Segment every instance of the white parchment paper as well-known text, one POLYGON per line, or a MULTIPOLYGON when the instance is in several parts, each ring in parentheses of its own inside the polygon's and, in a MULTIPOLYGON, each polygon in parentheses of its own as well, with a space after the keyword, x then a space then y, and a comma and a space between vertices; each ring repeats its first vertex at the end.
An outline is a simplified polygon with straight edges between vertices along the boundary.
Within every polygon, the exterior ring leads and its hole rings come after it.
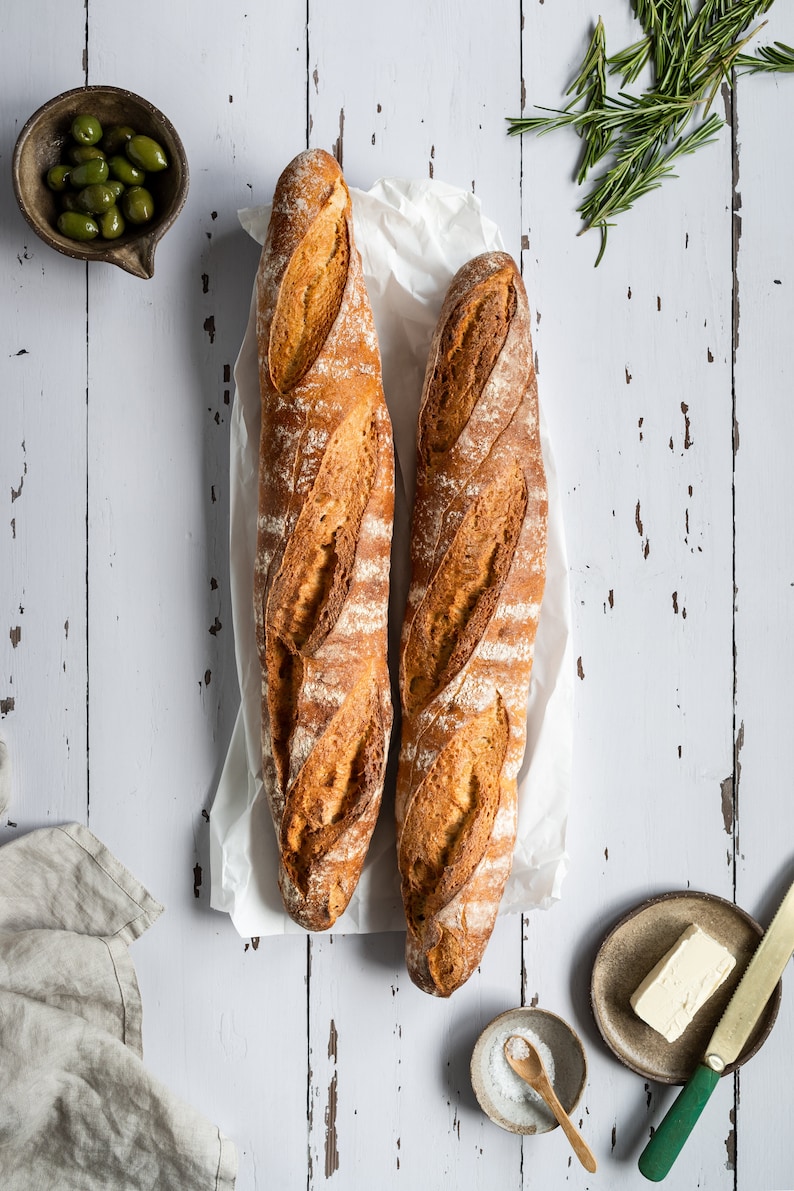
MULTIPOLYGON (((439 182, 382 179, 368 193, 352 190, 355 232, 379 338, 386 398, 393 424, 397 467, 392 575, 392 646, 397 643, 408 584, 409 515, 414 489, 416 423, 429 344, 449 282, 463 263, 481 252, 504 248, 498 227, 484 215, 477 197, 439 182)), ((284 913, 278 889, 276 839, 262 787, 260 752, 260 677, 255 644, 252 595, 256 533, 260 400, 253 295, 249 321, 235 369, 235 396, 232 414, 230 473, 231 499, 230 562, 235 645, 242 702, 210 816, 212 907, 229 913, 242 938, 303 931, 284 913)), ((546 908, 559 898, 568 863, 565 845, 570 785, 573 668, 566 552, 554 460, 541 409, 541 424, 550 508, 546 584, 537 639, 528 712, 528 751, 519 779, 519 826, 514 865, 499 912, 546 908)), ((342 934, 405 929, 396 862, 392 780, 387 782, 382 809, 359 885, 348 908, 331 929, 342 934)), ((260 243, 264 242, 270 211, 262 207, 240 211, 241 225, 260 243)))

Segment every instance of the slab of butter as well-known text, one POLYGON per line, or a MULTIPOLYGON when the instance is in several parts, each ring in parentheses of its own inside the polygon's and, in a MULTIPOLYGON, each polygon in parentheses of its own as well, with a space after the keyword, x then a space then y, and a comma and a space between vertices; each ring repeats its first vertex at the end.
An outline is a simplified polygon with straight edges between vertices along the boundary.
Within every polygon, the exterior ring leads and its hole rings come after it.
POLYGON ((696 925, 691 925, 682 934, 674 945, 644 979, 629 1000, 635 1013, 670 1043, 679 1038, 699 1010, 725 980, 735 965, 735 958, 718 942, 696 925))

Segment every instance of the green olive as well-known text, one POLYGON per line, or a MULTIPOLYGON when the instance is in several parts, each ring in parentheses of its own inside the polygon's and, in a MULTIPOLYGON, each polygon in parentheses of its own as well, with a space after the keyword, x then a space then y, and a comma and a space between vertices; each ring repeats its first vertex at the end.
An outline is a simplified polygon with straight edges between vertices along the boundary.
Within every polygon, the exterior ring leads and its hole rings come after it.
POLYGON ((122 235, 125 229, 125 222, 118 206, 114 205, 97 217, 101 236, 105 239, 115 239, 122 235))
POLYGON ((80 206, 78 199, 79 192, 68 190, 59 195, 59 204, 62 211, 71 211, 85 213, 80 206))
POLYGON ((141 186, 133 186, 126 190, 121 199, 121 205, 124 216, 130 223, 141 224, 150 220, 154 213, 154 204, 152 196, 148 190, 141 186))
POLYGON ((57 222, 58 230, 68 238, 80 241, 89 241, 95 239, 99 234, 99 228, 96 222, 88 215, 68 211, 60 214, 57 222))
POLYGON ((83 145, 93 145, 100 141, 102 134, 102 126, 97 117, 87 114, 82 114, 75 117, 71 126, 71 135, 77 143, 83 145))
POLYGON ((116 197, 111 189, 102 183, 96 183, 87 186, 80 190, 76 196, 79 209, 88 214, 99 214, 106 211, 116 203, 116 197))
POLYGON ((98 158, 105 159, 105 154, 99 146, 95 145, 80 145, 76 144, 69 147, 67 153, 67 157, 72 164, 77 165, 84 163, 86 161, 98 158))
POLYGON ((74 167, 71 172, 70 181, 72 186, 77 189, 106 181, 109 175, 109 167, 107 161, 101 158, 95 158, 74 167))
POLYGON ((127 125, 113 125, 106 130, 102 139, 102 147, 109 156, 123 151, 128 141, 136 135, 135 130, 131 127, 127 125))
POLYGON ((57 228, 64 235, 77 241, 89 241, 99 237, 106 240, 114 240, 123 235, 129 226, 148 223, 155 215, 155 203, 151 192, 143 185, 149 172, 158 172, 168 168, 169 162, 163 146, 153 137, 137 133, 129 124, 113 124, 103 129, 100 121, 93 113, 79 113, 71 123, 71 142, 63 147, 61 161, 46 172, 46 184, 55 193, 58 209, 57 228))
POLYGON ((110 177, 119 180, 127 186, 139 185, 144 181, 145 172, 137 167, 125 156, 119 154, 111 156, 108 162, 110 177))
POLYGON ((59 164, 52 167, 48 170, 46 177, 47 186, 53 191, 58 192, 64 191, 68 187, 71 166, 59 164))
POLYGON ((130 139, 126 146, 126 154, 133 164, 148 172, 157 172, 168 168, 168 162, 165 152, 159 143, 152 138, 144 135, 136 135, 130 139))
POLYGON ((109 178, 105 184, 113 193, 117 202, 126 188, 125 187, 124 183, 117 179, 113 178, 109 178))

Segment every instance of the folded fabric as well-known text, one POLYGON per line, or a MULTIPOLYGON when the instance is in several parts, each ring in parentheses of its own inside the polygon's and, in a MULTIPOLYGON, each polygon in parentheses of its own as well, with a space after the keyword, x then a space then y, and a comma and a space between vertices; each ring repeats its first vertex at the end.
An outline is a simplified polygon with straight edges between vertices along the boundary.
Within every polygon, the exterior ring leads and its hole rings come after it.
POLYGON ((0 848, 0 1184, 4 1191, 219 1191, 234 1188, 237 1169, 236 1148, 217 1129, 150 1075, 142 1064, 141 999, 128 945, 149 927, 163 909, 90 831, 78 824, 35 831, 0 848))
POLYGON ((8 758, 8 754, 7 747, 4 741, 0 739, 0 815, 6 810, 10 800, 10 764, 8 758))

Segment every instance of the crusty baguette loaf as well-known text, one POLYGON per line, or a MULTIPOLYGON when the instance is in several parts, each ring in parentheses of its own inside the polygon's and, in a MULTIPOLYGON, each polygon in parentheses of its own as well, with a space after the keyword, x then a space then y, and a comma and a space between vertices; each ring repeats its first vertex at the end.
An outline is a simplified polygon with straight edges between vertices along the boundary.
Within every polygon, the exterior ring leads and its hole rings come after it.
POLYGON ((473 259, 456 274, 445 299, 428 358, 417 436, 417 483, 412 528, 411 580, 401 640, 400 685, 403 720, 396 797, 397 849, 407 927, 406 961, 413 981, 426 992, 446 997, 467 980, 480 961, 491 934, 512 861, 517 826, 517 777, 525 751, 528 690, 545 574, 547 495, 539 432, 537 395, 526 293, 514 261, 506 254, 493 252, 473 259))
POLYGON ((350 196, 336 160, 319 149, 296 156, 280 177, 256 281, 256 324, 262 404, 257 547, 254 582, 256 638, 262 679, 262 745, 263 781, 279 843, 279 883, 285 908, 307 930, 326 930, 346 907, 360 875, 380 805, 392 715, 387 659, 387 611, 394 490, 392 433, 382 388, 379 350, 358 253, 354 245, 350 196))

